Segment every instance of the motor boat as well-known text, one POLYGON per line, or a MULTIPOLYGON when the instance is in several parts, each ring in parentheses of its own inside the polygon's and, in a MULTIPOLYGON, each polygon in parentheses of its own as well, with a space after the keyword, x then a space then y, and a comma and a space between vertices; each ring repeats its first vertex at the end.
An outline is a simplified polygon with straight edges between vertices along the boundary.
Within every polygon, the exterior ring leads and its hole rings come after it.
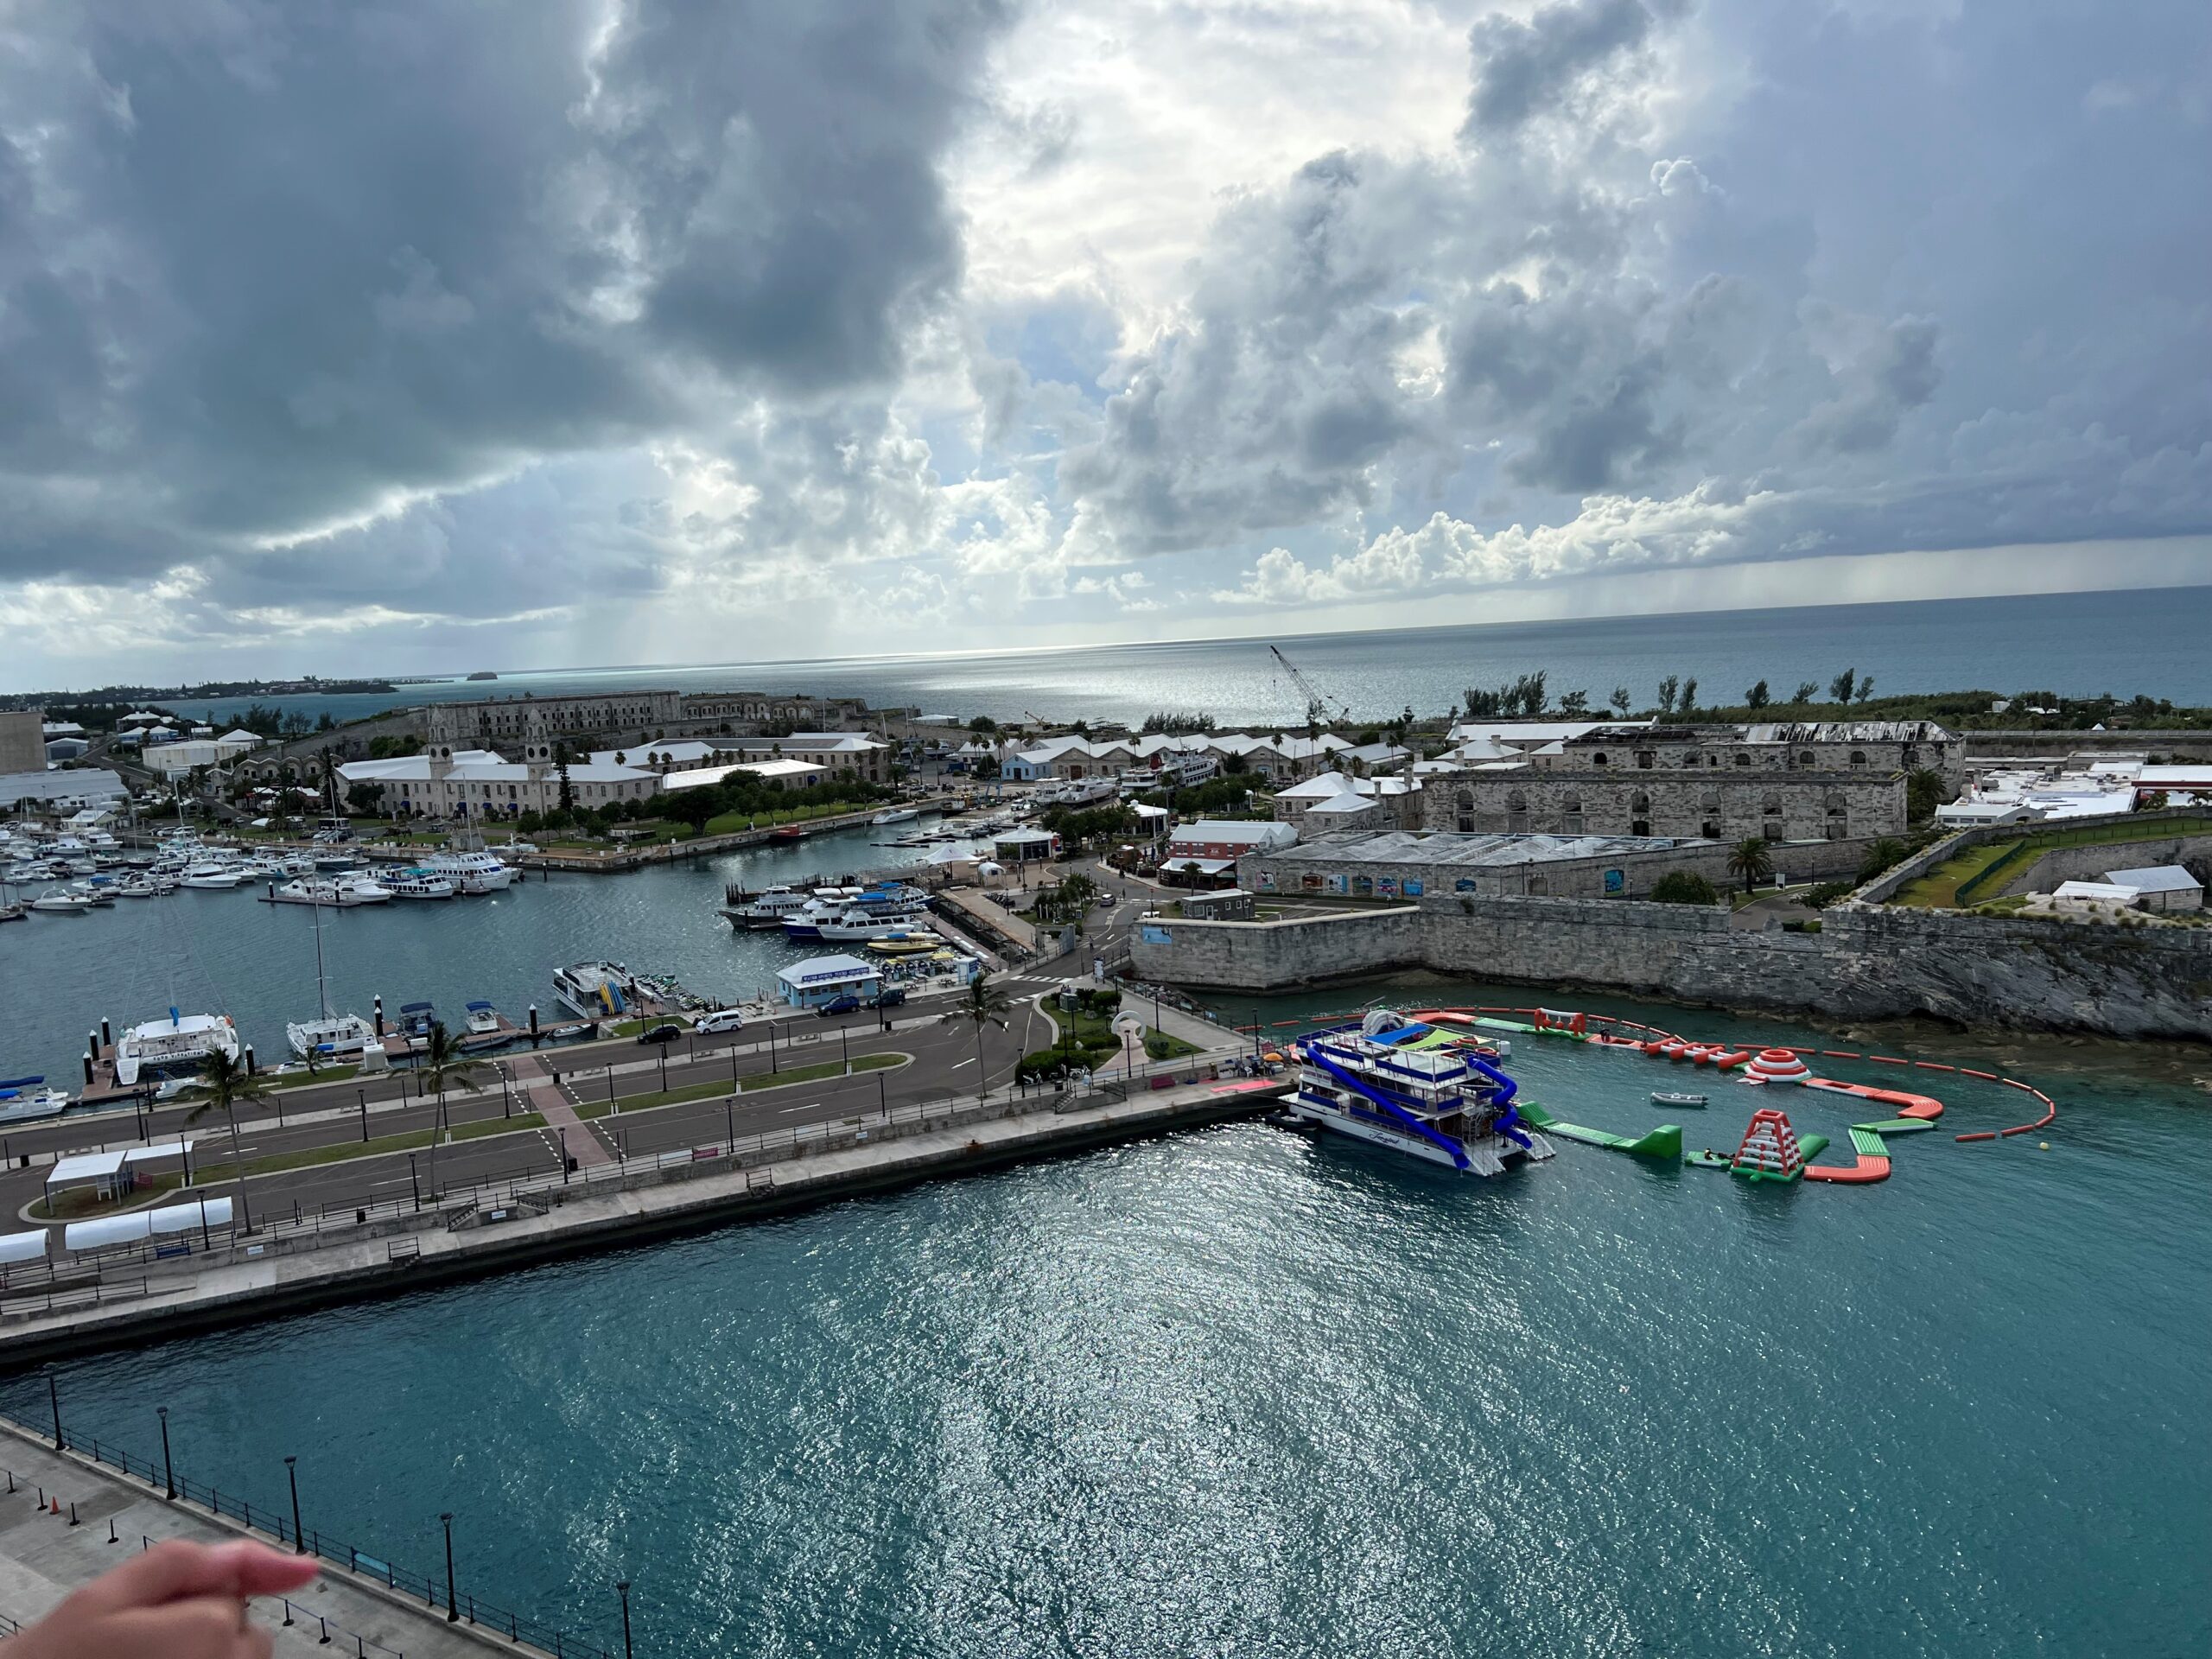
POLYGON ((918 810, 912 807, 897 807, 886 810, 874 816, 870 821, 872 826, 880 827, 918 821, 920 815, 918 810))
POLYGON ((245 870, 232 864, 213 861, 202 861, 186 868, 180 879, 181 886, 188 888, 211 890, 232 890, 242 885, 247 878, 245 870))
POLYGON ((452 879, 425 868, 410 867, 386 874, 380 882, 392 898, 403 899, 450 899, 455 896, 458 890, 452 879))
POLYGON ((34 912, 54 914, 83 914, 93 907, 93 900, 86 894, 66 889, 51 889, 29 902, 29 909, 34 912))
POLYGON ((59 1116, 70 1104, 70 1097, 65 1091, 44 1086, 44 1077, 38 1076, 0 1081, 0 1126, 9 1126, 59 1116))
POLYGON ((327 1014, 314 1020, 287 1024, 287 1036, 294 1053, 302 1059, 310 1058, 340 1061, 358 1058, 369 1043, 379 1041, 371 1021, 357 1014, 327 1014))
POLYGON ((488 1001, 477 1000, 467 1003, 465 1024, 467 1033, 475 1035, 498 1034, 502 1027, 496 1007, 488 1001))

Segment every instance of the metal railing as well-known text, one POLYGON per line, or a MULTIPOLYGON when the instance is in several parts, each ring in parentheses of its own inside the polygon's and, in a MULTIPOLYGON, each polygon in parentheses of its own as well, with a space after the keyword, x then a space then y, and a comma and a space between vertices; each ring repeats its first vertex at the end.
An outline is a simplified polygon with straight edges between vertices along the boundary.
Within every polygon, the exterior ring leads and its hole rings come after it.
MULTIPOLYGON (((141 1483, 153 1494, 238 1522, 285 1548, 312 1555, 422 1605, 426 1612, 443 1611, 449 1621, 467 1623, 563 1659, 615 1659, 614 1650, 594 1637, 460 1590, 451 1561, 443 1573, 408 1567, 346 1540, 301 1526, 296 1496, 287 1504, 257 1503, 236 1488, 227 1491, 176 1472, 166 1447, 160 1461, 101 1439, 76 1440, 60 1432, 58 1403, 52 1428, 9 1418, 25 1433, 54 1439, 59 1449, 75 1452, 141 1483)), ((318 1645, 344 1638, 355 1645, 357 1659, 373 1652, 404 1659, 400 1650, 352 1630, 286 1597, 283 1624, 310 1623, 319 1627, 318 1645)), ((43 1507, 48 1497, 42 1486, 2 1469, 10 1495, 29 1486, 43 1507)), ((142 1551, 159 1541, 142 1533, 142 1551)))

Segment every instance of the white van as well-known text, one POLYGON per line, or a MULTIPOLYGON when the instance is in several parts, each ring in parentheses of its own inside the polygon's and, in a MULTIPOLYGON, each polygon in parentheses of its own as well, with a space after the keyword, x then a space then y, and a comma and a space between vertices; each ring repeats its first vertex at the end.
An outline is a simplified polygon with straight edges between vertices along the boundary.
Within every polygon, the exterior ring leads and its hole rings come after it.
POLYGON ((697 1016, 694 1023, 694 1031, 698 1033, 708 1034, 738 1032, 743 1027, 742 1012, 735 1007, 704 1013, 697 1016))

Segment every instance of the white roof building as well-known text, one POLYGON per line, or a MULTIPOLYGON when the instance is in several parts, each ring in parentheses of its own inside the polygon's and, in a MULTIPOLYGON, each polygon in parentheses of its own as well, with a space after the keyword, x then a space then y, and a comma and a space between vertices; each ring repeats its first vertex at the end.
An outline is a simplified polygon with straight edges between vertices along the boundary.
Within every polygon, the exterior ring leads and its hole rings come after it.
POLYGON ((661 791, 671 793, 719 784, 741 772, 764 782, 779 781, 788 787, 810 787, 832 775, 825 766, 797 760, 759 760, 723 765, 700 766, 670 772, 661 778, 661 791))
POLYGON ((2203 904, 2204 887, 2187 868, 2177 865, 2105 871, 2103 881, 2136 894, 2144 908, 2163 912, 2199 910, 2203 904))

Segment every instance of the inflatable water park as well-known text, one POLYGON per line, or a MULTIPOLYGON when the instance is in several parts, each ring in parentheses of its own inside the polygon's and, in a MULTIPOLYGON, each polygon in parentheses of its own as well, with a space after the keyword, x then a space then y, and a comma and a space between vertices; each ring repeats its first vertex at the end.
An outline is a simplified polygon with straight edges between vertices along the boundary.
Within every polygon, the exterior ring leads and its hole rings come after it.
MULTIPOLYGON (((2049 1095, 2016 1077, 1929 1060, 1847 1051, 1703 1042, 1621 1018, 1570 1010, 1479 1007, 1402 1012, 1385 1007, 1281 1022, 1305 1030, 1271 1056, 1294 1068, 1296 1085, 1276 1119, 1286 1127, 1337 1134, 1477 1176, 1497 1176, 1514 1162, 1551 1159, 1555 1139, 1658 1162, 1721 1171, 1745 1182, 1868 1185, 1890 1179, 1892 1139, 1934 1130, 1946 1109, 1941 1099, 1914 1089, 1882 1087, 1820 1076, 1815 1061, 1844 1059, 1992 1082, 2020 1091, 2041 1108, 2040 1115, 2011 1127, 1955 1134, 1957 1142, 1994 1142, 2044 1129, 2057 1116, 2049 1095), (1559 1041, 1636 1056, 1758 1091, 1747 1124, 1731 1151, 1685 1150, 1682 1125, 1666 1122, 1634 1138, 1563 1121, 1526 1096, 1505 1065, 1513 1039, 1559 1041), (1850 1162, 1816 1162, 1832 1144, 1827 1135, 1797 1128, 1787 1108, 1789 1090, 1847 1097, 1876 1116, 1848 1127, 1850 1162)), ((1704 1109, 1710 1093, 1672 1089, 1652 1091, 1653 1104, 1704 1109)))

